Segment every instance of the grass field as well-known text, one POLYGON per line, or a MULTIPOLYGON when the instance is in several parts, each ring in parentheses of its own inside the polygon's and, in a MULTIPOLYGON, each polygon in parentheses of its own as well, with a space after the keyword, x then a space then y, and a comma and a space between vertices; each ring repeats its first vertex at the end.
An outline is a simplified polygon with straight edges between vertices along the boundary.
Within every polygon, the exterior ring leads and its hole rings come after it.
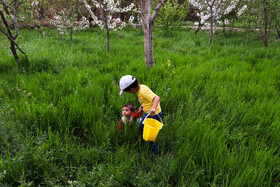
POLYGON ((19 45, 27 52, 31 65, 29 71, 17 67, 9 49, 9 41, 0 34, 0 186, 162 186, 278 186, 280 179, 280 47, 279 41, 271 42, 268 48, 264 48, 262 41, 255 39, 247 40, 240 32, 227 39, 218 31, 214 36, 213 46, 208 46, 208 33, 200 32, 195 36, 194 30, 184 29, 177 32, 173 37, 165 38, 155 33, 154 38, 155 66, 149 70, 145 67, 143 42, 143 33, 126 27, 123 31, 110 33, 111 44, 110 53, 106 52, 105 33, 95 28, 75 34, 71 42, 66 36, 63 41, 57 38, 56 31, 50 30, 48 38, 43 38, 34 30, 20 30, 19 45), (136 96, 128 94, 119 95, 118 79, 127 74, 133 75, 142 83, 148 86, 160 97, 164 118, 164 126, 157 139, 162 156, 155 156, 150 153, 148 143, 140 142, 137 124, 126 127, 123 133, 116 133, 123 105, 130 101, 138 108, 139 104, 136 96))

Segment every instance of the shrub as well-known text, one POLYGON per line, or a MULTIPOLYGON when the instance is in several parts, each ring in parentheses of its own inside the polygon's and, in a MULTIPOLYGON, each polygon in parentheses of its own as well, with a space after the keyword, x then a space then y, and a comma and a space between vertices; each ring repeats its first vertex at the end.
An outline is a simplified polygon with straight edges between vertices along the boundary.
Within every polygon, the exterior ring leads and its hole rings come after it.
POLYGON ((186 2, 180 5, 178 2, 178 0, 168 0, 163 8, 161 8, 158 14, 157 19, 155 23, 155 27, 165 36, 172 36, 174 32, 175 31, 182 26, 182 22, 186 17, 188 13, 188 3, 186 2))

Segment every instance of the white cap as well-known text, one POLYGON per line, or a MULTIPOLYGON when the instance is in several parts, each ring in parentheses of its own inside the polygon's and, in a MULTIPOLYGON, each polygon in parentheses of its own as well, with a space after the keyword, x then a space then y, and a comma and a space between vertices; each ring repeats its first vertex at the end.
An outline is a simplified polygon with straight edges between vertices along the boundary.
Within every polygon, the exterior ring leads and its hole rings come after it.
POLYGON ((119 84, 121 91, 120 90, 120 95, 122 94, 123 90, 130 86, 136 79, 136 78, 130 75, 124 75, 126 76, 122 76, 120 80, 119 84))

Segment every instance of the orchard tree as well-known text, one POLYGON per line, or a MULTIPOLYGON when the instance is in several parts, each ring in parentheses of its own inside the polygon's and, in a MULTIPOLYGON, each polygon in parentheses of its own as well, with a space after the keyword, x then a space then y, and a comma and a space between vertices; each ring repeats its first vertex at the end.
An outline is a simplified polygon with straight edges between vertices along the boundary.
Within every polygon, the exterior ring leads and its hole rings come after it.
MULTIPOLYGON (((134 5, 133 3, 123 8, 121 6, 122 1, 118 0, 91 0, 91 5, 85 0, 83 0, 84 3, 86 7, 89 12, 91 17, 95 23, 96 24, 102 29, 106 30, 106 48, 108 53, 110 47, 109 42, 109 30, 114 30, 121 29, 126 26, 125 22, 119 18, 113 17, 116 13, 122 13, 129 12, 133 11, 134 5), (99 9, 99 13, 100 14, 94 13, 93 8, 99 9)), ((132 17, 129 20, 133 21, 132 17)))
POLYGON ((50 23, 54 25, 57 28, 58 34, 61 38, 63 34, 64 35, 68 34, 70 35, 70 39, 72 42, 72 38, 73 32, 83 30, 89 27, 89 23, 87 19, 84 16, 80 22, 78 19, 77 13, 76 15, 71 9, 64 9, 59 12, 60 13, 55 13, 54 20, 50 20, 50 23))
POLYGON ((273 6, 274 7, 271 13, 273 18, 273 25, 275 28, 277 35, 278 39, 280 39, 280 10, 279 12, 280 8, 280 1, 278 0, 273 0, 272 4, 273 3, 272 7, 273 6))
POLYGON ((62 37, 62 35, 69 34, 70 36, 70 40, 72 40, 72 38, 73 32, 78 31, 85 29, 89 27, 88 20, 84 17, 83 16, 81 21, 79 17, 81 11, 80 10, 82 6, 81 2, 78 0, 62 0, 58 3, 53 3, 51 7, 53 15, 53 19, 50 19, 50 23, 56 27, 58 32, 58 36, 62 37))
POLYGON ((164 5, 167 0, 160 0, 160 1, 157 5, 151 15, 151 4, 152 0, 141 0, 141 12, 142 22, 142 26, 144 33, 144 40, 145 58, 145 62, 147 67, 150 68, 154 66, 154 61, 153 42, 153 26, 156 18, 161 7, 164 6, 164 5))
POLYGON ((246 12, 242 17, 243 18, 245 23, 247 23, 248 27, 254 30, 256 29, 259 30, 261 36, 265 46, 266 47, 268 46, 268 42, 269 38, 272 34, 276 33, 280 34, 279 29, 280 20, 279 15, 280 4, 279 0, 249 0, 245 2, 248 4, 248 8, 246 12))
POLYGON ((241 16, 247 8, 247 5, 243 5, 241 1, 239 1, 239 2, 234 10, 229 13, 229 14, 222 16, 221 21, 223 29, 223 32, 226 37, 229 38, 233 30, 233 29, 235 22, 236 21, 240 18, 240 14, 241 16), (230 25, 229 32, 228 34, 226 31, 226 27, 229 27, 230 25))
POLYGON ((257 15, 256 13, 257 19, 256 18, 257 23, 258 27, 259 27, 260 33, 262 37, 265 47, 267 47, 268 43, 268 30, 271 25, 273 19, 270 14, 273 9, 272 5, 270 0, 256 0, 255 3, 255 5, 257 5, 256 9, 258 13, 257 15))
MULTIPOLYGON (((209 37, 209 45, 213 44, 212 43, 213 38, 213 34, 215 30, 216 25, 220 25, 225 23, 222 22, 222 17, 229 14, 234 9, 235 9, 237 4, 240 0, 190 0, 189 2, 195 7, 199 10, 197 15, 200 19, 199 23, 197 24, 203 29, 209 29, 210 32, 209 37)), ((223 20, 228 24, 230 22, 227 20, 223 20)))
POLYGON ((47 31, 49 30, 49 26, 47 21, 43 21, 46 16, 47 9, 50 8, 51 2, 50 2, 47 0, 35 0, 37 1, 31 0, 27 0, 30 6, 30 9, 32 10, 27 11, 26 16, 27 14, 27 23, 34 28, 39 32, 41 36, 46 37, 47 35, 47 31))
POLYGON ((50 8, 58 9, 56 8, 60 6, 59 4, 63 4, 65 2, 61 1, 58 4, 58 1, 56 0, 27 0, 32 7, 33 14, 35 19, 40 20, 42 20, 51 15, 48 15, 49 11, 50 8))
POLYGON ((20 5, 25 2, 22 0, 12 0, 8 2, 4 0, 0 0, 0 18, 1 16, 2 24, 0 21, 0 25, 3 24, 5 29, 1 29, 1 26, 0 28, 0 32, 4 34, 10 41, 10 48, 13 55, 18 65, 22 65, 22 64, 19 57, 17 53, 17 49, 25 56, 27 64, 29 67, 29 62, 28 58, 26 54, 18 45, 15 40, 17 39, 18 35, 18 20, 17 22, 18 16, 18 12, 20 5), (11 17, 12 18, 11 22, 8 21, 7 17, 11 17))

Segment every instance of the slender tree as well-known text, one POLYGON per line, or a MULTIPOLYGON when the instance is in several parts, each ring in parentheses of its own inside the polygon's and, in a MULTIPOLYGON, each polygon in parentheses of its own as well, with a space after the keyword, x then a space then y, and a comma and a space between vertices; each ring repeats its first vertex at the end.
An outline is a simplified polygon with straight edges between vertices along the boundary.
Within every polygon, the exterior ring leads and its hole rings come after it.
POLYGON ((275 27, 275 29, 278 39, 280 39, 280 10, 279 12, 280 8, 280 1, 278 0, 272 0, 273 5, 272 6, 274 7, 271 13, 273 18, 274 18, 273 21, 273 27, 275 27))
MULTIPOLYGON (((268 43, 269 35, 272 34, 273 28, 272 29, 272 24, 275 19, 278 19, 273 17, 273 12, 274 12, 276 7, 274 6, 273 1, 269 0, 254 0, 254 4, 255 8, 257 11, 255 15, 257 18, 255 21, 258 28, 263 41, 265 47, 269 46, 268 45, 268 43)), ((276 9, 276 11, 279 11, 279 9, 276 9)))
POLYGON ((63 35, 68 34, 70 35, 70 39, 72 42, 72 38, 73 32, 78 31, 85 29, 89 27, 89 21, 84 17, 83 16, 82 21, 79 21, 78 18, 77 14, 74 13, 73 9, 65 9, 65 8, 58 13, 54 13, 54 20, 50 20, 50 23, 54 25, 57 29, 58 33, 60 37, 63 35))
POLYGON ((161 7, 164 6, 164 5, 167 0, 161 0, 157 5, 151 15, 151 1, 153 0, 141 0, 141 9, 142 25, 144 33, 144 40, 145 58, 145 62, 147 67, 150 68, 154 66, 154 61, 153 42, 153 26, 158 13, 161 7))
MULTIPOLYGON (((197 15, 200 19, 199 23, 198 24, 199 28, 205 29, 209 29, 209 45, 211 45, 213 40, 213 36, 215 29, 216 25, 221 25, 225 23, 221 21, 221 18, 225 15, 226 15, 230 14, 232 10, 236 8, 236 6, 239 1, 240 0, 190 0, 191 4, 198 9, 198 13, 197 15)), ((229 23, 228 21, 227 19, 227 23, 229 23)))
POLYGON ((106 48, 108 53, 109 51, 110 46, 109 39, 109 30, 114 30, 121 29, 126 26, 126 23, 119 18, 116 18, 116 13, 123 13, 133 11, 134 5, 133 3, 127 6, 122 8, 122 1, 120 0, 91 0, 91 5, 85 0, 83 0, 84 3, 86 7, 89 12, 92 19, 100 28, 105 30, 106 32, 106 48), (99 14, 94 12, 92 9, 96 9, 95 8, 99 10, 99 14))
POLYGON ((70 40, 72 40, 73 32, 78 31, 85 29, 89 27, 89 22, 85 17, 81 16, 80 17, 82 7, 82 3, 78 0, 61 0, 57 3, 50 4, 51 6, 53 18, 50 19, 50 23, 56 27, 58 32, 58 36, 62 37, 62 35, 69 34, 70 36, 70 40))
POLYGON ((244 23, 246 23, 249 30, 254 30, 252 31, 258 30, 263 41, 265 47, 267 47, 268 46, 269 38, 275 34, 280 34, 279 30, 277 29, 280 23, 279 12, 280 7, 280 3, 279 0, 250 0, 246 1, 244 0, 248 5, 247 12, 246 10, 242 17, 244 23))
POLYGON ((17 17, 18 9, 23 2, 23 0, 13 0, 10 5, 9 3, 8 3, 4 0, 0 0, 2 7, 2 9, 0 5, 0 15, 1 19, 3 22, 5 29, 1 29, 0 27, 0 32, 4 34, 10 41, 10 48, 13 55, 18 65, 22 65, 16 49, 17 49, 25 56, 27 64, 29 67, 29 62, 28 58, 26 54, 18 45, 15 40, 18 36, 18 30, 17 17), (8 22, 5 16, 12 16, 13 19, 11 23, 8 22), (14 33, 13 35, 13 30, 11 29, 14 29, 14 33))

